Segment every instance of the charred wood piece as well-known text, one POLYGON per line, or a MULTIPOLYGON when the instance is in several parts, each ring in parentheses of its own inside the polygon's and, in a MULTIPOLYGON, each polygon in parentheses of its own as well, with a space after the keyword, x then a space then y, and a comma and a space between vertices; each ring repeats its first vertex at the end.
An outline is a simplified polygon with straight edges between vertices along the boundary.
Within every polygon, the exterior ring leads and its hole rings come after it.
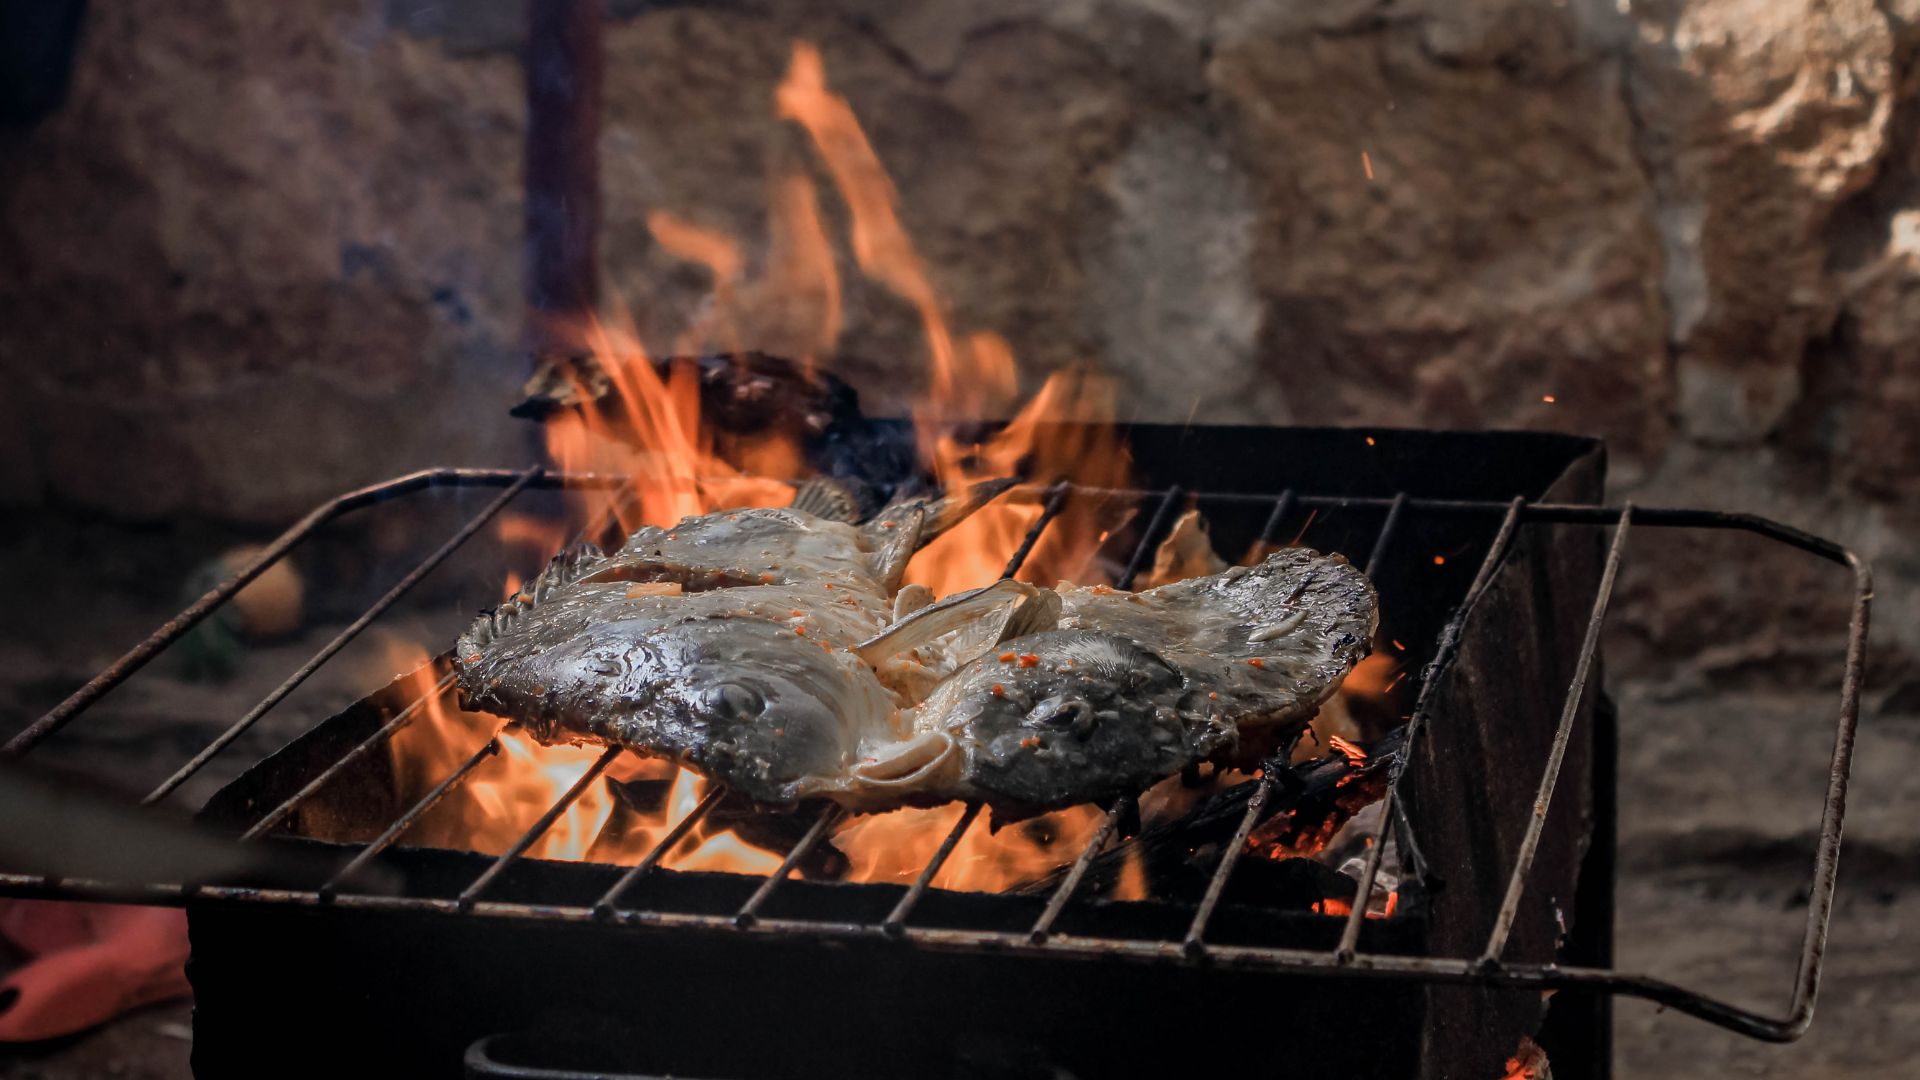
MULTIPOLYGON (((802 452, 801 470, 855 481, 875 489, 868 512, 876 509, 902 485, 917 482, 917 455, 911 429, 863 421, 857 393, 837 377, 766 353, 753 351, 663 358, 652 362, 655 375, 663 381, 692 378, 697 388, 702 427, 715 433, 720 457, 756 475, 769 475, 768 466, 781 464, 755 456, 755 450, 781 440, 802 452)), ((613 373, 592 353, 560 351, 536 356, 534 370, 510 414, 540 421, 568 411, 596 409, 598 429, 646 450, 641 436, 631 426, 613 373)))
MULTIPOLYGON (((1351 897, 1353 882, 1310 858, 1355 813, 1381 798, 1401 755, 1401 731, 1395 731, 1366 746, 1352 745, 1352 751, 1276 767, 1274 787, 1250 840, 1249 858, 1242 858, 1222 897, 1229 902, 1244 897, 1272 906, 1304 906, 1328 896, 1351 897)), ((1153 823, 1094 858, 1082 886, 1083 896, 1109 896, 1130 863, 1137 864, 1153 899, 1197 903, 1260 782, 1250 780, 1215 793, 1178 819, 1153 823)), ((1059 884, 1063 869, 1006 890, 1017 895, 1046 895, 1059 884)))

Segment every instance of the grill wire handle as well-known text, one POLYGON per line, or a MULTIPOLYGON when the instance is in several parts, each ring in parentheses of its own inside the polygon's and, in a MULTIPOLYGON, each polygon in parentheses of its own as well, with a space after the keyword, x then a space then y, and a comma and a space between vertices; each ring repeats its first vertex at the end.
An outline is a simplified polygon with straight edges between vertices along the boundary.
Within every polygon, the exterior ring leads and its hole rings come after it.
MULTIPOLYGON (((0 895, 175 905, 199 899, 420 911, 573 921, 608 918, 660 926, 820 936, 879 934, 931 950, 992 948, 1019 955, 1074 955, 1207 963, 1305 976, 1400 979, 1543 990, 1578 987, 1645 998, 1755 1038, 1786 1043, 1802 1036, 1811 1022, 1837 879, 1838 858, 1862 686, 1873 587, 1868 563, 1838 544, 1760 517, 1707 510, 1461 500, 1300 495, 1290 490, 1279 496, 1205 492, 1200 498, 1231 504, 1273 504, 1261 540, 1270 544, 1292 508, 1375 508, 1386 514, 1367 566, 1372 574, 1404 514, 1502 515, 1496 535, 1462 604, 1440 634, 1429 674, 1440 671, 1456 650, 1463 625, 1524 523, 1614 527, 1614 537, 1574 678, 1497 924, 1479 958, 1360 954, 1358 938, 1397 804, 1398 771, 1388 785, 1381 828, 1368 850, 1356 896, 1335 952, 1204 944, 1204 928, 1238 856, 1233 848, 1223 855, 1186 935, 1181 942, 1077 937, 1052 930, 1092 860, 1138 803, 1130 796, 1115 803, 1027 934, 911 927, 904 920, 979 812, 970 804, 907 894, 879 927, 760 917, 757 909, 845 815, 828 805, 781 865, 733 917, 619 909, 617 900, 690 832, 725 794, 718 784, 592 907, 558 907, 483 900, 480 894, 602 775, 621 751, 610 747, 537 823, 454 899, 342 893, 348 879, 493 753, 491 741, 432 789, 318 891, 280 890, 188 883, 132 884, 0 873, 0 895), (1566 746, 1569 711, 1577 710, 1629 526, 1748 531, 1848 568, 1854 584, 1837 723, 1802 944, 1789 1009, 1781 1018, 1760 1014, 1653 977, 1605 969, 1500 962, 1566 746)), ((0 754, 18 758, 58 731, 158 655, 320 527, 345 513, 434 487, 493 487, 509 489, 398 583, 355 627, 376 617, 529 487, 613 490, 617 505, 627 478, 589 474, 561 475, 533 466, 523 470, 428 469, 342 495, 316 509, 268 545, 258 558, 206 594, 0 748, 0 754)), ((1158 492, 1060 485, 1045 488, 1045 506, 1002 575, 1012 577, 1071 496, 1160 500, 1119 582, 1128 587, 1187 492, 1177 486, 1158 492)), ((353 761, 379 747, 452 683, 450 674, 254 825, 245 838, 265 836, 353 761)), ((339 649, 331 644, 153 794, 161 799, 339 649)), ((1429 678, 1407 726, 1402 772, 1423 723, 1429 678)), ((1251 809, 1237 833, 1250 831, 1251 809)))

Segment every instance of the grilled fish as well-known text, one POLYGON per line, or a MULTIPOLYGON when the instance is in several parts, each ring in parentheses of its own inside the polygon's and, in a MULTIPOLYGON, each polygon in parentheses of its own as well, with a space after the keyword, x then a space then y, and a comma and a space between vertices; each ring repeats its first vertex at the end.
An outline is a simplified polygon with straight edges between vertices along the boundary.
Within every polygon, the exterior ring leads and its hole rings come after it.
MULTIPOLYGON (((900 723, 899 697, 849 648, 885 627, 907 559, 921 542, 968 510, 943 501, 895 504, 864 526, 823 518, 807 509, 752 509, 693 516, 670 528, 642 528, 610 556, 585 545, 560 555, 526 590, 477 621, 460 640, 454 656, 463 705, 515 719, 541 742, 607 742, 676 757, 764 802, 789 802, 840 787, 888 786, 900 759, 916 753, 900 723)), ((975 491, 964 502, 975 506, 987 496, 975 491)))
POLYGON ((1276 551, 1254 567, 1237 567, 1135 593, 1100 587, 1062 589, 1062 627, 1099 629, 1147 644, 1184 672, 1191 686, 1207 690, 1229 722, 1241 729, 1308 720, 1357 663, 1368 655, 1377 625, 1377 598, 1370 580, 1342 557, 1300 547, 1276 551))
MULTIPOLYGON (((1232 759, 1240 749, 1264 750, 1277 734, 1305 723, 1369 649, 1376 622, 1376 594, 1364 575, 1337 556, 1289 548, 1252 567, 1238 567, 1136 593, 1104 587, 1061 586, 1057 591, 1057 628, 1024 628, 941 684, 909 720, 925 745, 944 743, 941 756, 922 767, 922 783, 994 804, 1036 810, 1134 792, 1203 759, 1232 759)), ((914 636, 895 631, 896 646, 912 643, 914 636)))
POLYGON ((1360 657, 1372 632, 1373 590, 1343 559, 1282 551, 1263 564, 1141 592, 1001 583, 938 603, 899 585, 906 561, 925 539, 984 501, 978 492, 959 499, 893 505, 865 525, 821 516, 846 512, 813 497, 796 500, 797 508, 724 511, 638 531, 611 555, 586 547, 562 555, 523 593, 482 618, 461 639, 454 656, 464 706, 514 718, 540 741, 609 743, 676 758, 764 803, 823 797, 866 811, 977 798, 1011 818, 1143 788, 1191 763, 1232 752, 1244 726, 1304 721, 1360 657))

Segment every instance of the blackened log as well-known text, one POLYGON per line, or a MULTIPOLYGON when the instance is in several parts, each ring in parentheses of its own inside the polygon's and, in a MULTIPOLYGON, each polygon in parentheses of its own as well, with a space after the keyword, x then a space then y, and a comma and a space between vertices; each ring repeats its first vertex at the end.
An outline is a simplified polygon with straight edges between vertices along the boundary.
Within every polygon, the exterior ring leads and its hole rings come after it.
MULTIPOLYGON (((729 454, 728 439, 783 438, 801 449, 807 471, 873 486, 882 500, 919 480, 916 448, 910 427, 864 420, 856 391, 836 377, 760 351, 662 358, 652 364, 661 381, 690 374, 697 380, 702 428, 716 435, 720 456, 739 465, 729 454)), ((642 442, 629 423, 613 376, 591 352, 577 348, 536 355, 534 370, 511 413, 518 417, 541 421, 571 410, 596 409, 599 429, 638 445, 642 442)))
MULTIPOLYGON (((698 382, 702 422, 729 434, 746 435, 774 431, 797 436, 821 435, 831 426, 860 418, 857 393, 831 374, 807 371, 788 360, 757 351, 662 358, 653 364, 655 375, 663 382, 689 370, 698 382)), ((631 438, 613 378, 596 355, 584 352, 537 356, 535 370, 523 389, 523 399, 510 410, 515 417, 542 420, 565 411, 589 408, 598 409, 613 435, 631 438)))

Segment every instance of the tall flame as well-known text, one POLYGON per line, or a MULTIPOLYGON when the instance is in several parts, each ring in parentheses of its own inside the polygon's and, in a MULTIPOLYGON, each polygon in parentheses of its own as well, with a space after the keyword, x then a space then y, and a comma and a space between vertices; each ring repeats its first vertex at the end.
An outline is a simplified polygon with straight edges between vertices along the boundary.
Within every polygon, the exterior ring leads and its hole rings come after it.
MULTIPOLYGON (((1120 487, 1129 475, 1129 457, 1113 429, 1114 399, 1110 384, 1084 372, 1056 373, 1006 427, 982 440, 963 437, 958 426, 1006 412, 1017 396, 1019 377, 1012 349, 1002 336, 988 331, 971 332, 957 343, 948 314, 898 214, 898 193, 846 100, 828 90, 823 62, 815 46, 797 43, 785 78, 774 94, 780 115, 806 129, 849 211, 853 252, 860 269, 915 308, 926 343, 928 372, 924 394, 913 410, 923 461, 944 489, 957 490, 982 480, 1017 474, 1043 482, 1069 478, 1091 487, 1120 487), (1064 437, 1046 426, 1068 421, 1087 425, 1078 437, 1064 437)), ((1006 502, 989 507, 922 552, 909 569, 908 579, 942 594, 976 586, 996 577, 1042 510, 1038 504, 1006 502)), ((1099 508, 1082 504, 1068 509, 1030 556, 1023 578, 1050 584, 1081 568, 1099 541, 1099 508)))
POLYGON ((766 292, 776 313, 769 321, 786 329, 789 346, 802 355, 810 375, 818 358, 831 354, 838 341, 843 319, 841 291, 830 242, 820 215, 816 189, 809 176, 791 172, 774 181, 766 292))
POLYGON ((897 214, 897 191, 846 100, 827 89, 824 65, 816 47, 805 42, 795 44, 789 70, 774 94, 779 116, 800 123, 810 135, 850 211, 852 248, 860 269, 913 306, 920 317, 928 344, 932 394, 940 400, 952 400, 960 387, 954 369, 954 344, 941 303, 897 214))

